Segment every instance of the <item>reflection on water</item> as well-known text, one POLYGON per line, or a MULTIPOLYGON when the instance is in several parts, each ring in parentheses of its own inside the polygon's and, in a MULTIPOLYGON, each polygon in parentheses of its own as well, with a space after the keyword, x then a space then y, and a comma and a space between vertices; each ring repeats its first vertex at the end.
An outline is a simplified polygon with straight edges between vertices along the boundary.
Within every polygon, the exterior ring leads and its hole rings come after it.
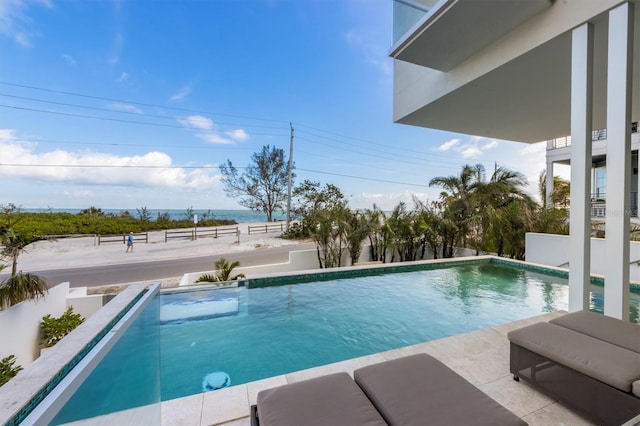
MULTIPOLYGON (((591 284, 589 301, 590 305, 589 310, 600 313, 604 313, 604 286, 600 285, 595 285, 591 284)), ((640 293, 630 292, 629 322, 640 323, 640 293)))

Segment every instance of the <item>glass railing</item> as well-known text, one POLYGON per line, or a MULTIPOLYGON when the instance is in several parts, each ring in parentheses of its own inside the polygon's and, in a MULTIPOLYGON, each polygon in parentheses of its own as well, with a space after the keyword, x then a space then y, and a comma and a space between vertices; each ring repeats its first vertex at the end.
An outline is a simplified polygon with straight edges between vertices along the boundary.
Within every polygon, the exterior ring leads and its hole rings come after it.
POLYGON ((424 4, 411 0, 393 0, 393 26, 392 45, 394 45, 429 11, 429 7, 424 4))

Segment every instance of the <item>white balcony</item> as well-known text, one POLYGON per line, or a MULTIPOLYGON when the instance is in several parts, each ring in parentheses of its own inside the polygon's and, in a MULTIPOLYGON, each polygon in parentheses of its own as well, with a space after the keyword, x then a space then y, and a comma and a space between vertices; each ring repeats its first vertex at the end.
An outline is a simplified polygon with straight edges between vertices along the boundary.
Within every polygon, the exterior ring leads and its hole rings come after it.
POLYGON ((474 53, 481 50, 506 34, 519 25, 552 5, 552 0, 527 0, 523 1, 501 0, 484 1, 480 0, 440 0, 430 8, 429 1, 394 0, 394 38, 390 56, 396 59, 442 71, 448 71, 469 57, 474 53))

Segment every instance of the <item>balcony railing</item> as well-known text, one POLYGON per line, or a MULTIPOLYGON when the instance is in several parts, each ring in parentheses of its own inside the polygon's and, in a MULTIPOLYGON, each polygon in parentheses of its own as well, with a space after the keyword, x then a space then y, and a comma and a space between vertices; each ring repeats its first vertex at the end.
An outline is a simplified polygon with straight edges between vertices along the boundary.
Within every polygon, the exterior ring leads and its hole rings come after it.
MULTIPOLYGON (((606 195, 601 193, 599 194, 592 194, 591 199, 591 218, 605 218, 606 214, 606 195)), ((630 201, 629 205, 630 209, 629 214, 633 217, 638 217, 638 192, 630 192, 630 201)))
MULTIPOLYGON (((546 149, 556 149, 563 148, 571 146, 571 136, 565 136, 567 137, 556 138, 549 141, 550 143, 547 144, 548 148, 546 149)), ((607 139, 607 128, 592 131, 592 141, 596 141, 603 140, 607 139)), ((632 122, 631 125, 631 133, 638 133, 638 122, 632 122)))
POLYGON ((393 24, 392 45, 394 45, 419 21, 428 13, 429 8, 422 4, 412 0, 393 0, 393 24))

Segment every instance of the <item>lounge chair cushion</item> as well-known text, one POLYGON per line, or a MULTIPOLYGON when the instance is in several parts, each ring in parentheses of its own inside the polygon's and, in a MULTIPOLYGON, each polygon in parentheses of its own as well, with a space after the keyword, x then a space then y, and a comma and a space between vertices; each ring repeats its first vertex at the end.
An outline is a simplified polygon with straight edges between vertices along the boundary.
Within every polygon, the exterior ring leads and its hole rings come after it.
POLYGON ((628 393, 632 392, 632 384, 640 378, 640 354, 555 324, 541 322, 508 333, 509 340, 515 344, 595 379, 628 393))
POLYGON ((636 396, 640 398, 640 380, 636 380, 632 385, 632 393, 636 396))
POLYGON ((618 346, 640 353, 640 325, 621 320, 586 310, 582 310, 573 313, 567 314, 549 321, 551 323, 562 326, 618 346))
POLYGON ((257 398, 257 407, 260 426, 325 426, 329 425, 342 426, 382 426, 387 425, 375 408, 356 384, 347 373, 343 372, 285 385, 259 392, 257 398))
POLYGON ((416 425, 420 424, 439 425, 526 425, 526 423, 439 361, 426 354, 419 354, 360 368, 354 372, 354 378, 385 419, 391 425, 416 425))

